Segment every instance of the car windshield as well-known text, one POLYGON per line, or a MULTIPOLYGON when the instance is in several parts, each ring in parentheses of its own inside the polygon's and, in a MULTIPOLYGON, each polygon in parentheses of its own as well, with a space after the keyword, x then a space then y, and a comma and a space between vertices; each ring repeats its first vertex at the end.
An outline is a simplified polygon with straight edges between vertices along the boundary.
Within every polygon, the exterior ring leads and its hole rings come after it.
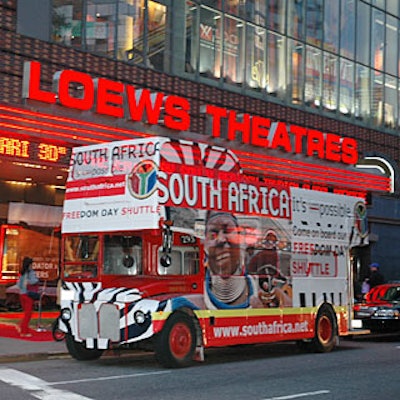
POLYGON ((400 286, 396 287, 392 287, 387 290, 385 294, 382 298, 383 300, 392 301, 400 301, 400 286))

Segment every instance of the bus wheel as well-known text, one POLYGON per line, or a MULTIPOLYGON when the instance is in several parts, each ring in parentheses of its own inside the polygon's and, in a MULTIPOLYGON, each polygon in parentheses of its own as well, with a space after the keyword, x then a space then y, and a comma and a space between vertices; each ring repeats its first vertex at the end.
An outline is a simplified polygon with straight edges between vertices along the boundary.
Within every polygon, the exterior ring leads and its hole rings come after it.
POLYGON ((164 327, 158 335, 155 346, 155 350, 157 361, 163 366, 169 368, 179 368, 188 366, 192 364, 195 352, 196 342, 196 330, 193 320, 189 315, 179 312, 177 312, 170 317, 166 322, 164 327))
POLYGON ((82 361, 95 360, 101 357, 103 350, 95 349, 87 349, 84 344, 85 343, 78 342, 73 339, 72 335, 67 334, 65 338, 67 348, 71 356, 77 360, 82 361))
POLYGON ((337 338, 336 318, 332 310, 327 306, 322 306, 319 311, 316 319, 315 336, 313 340, 313 345, 314 351, 322 353, 325 352, 330 352, 335 347, 337 338))

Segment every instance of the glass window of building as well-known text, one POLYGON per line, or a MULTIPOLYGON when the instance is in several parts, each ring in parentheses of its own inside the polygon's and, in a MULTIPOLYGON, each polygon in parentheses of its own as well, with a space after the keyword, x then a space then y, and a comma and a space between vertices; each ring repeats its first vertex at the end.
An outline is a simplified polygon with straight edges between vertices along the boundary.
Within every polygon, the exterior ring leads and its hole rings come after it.
MULTIPOLYGON (((242 17, 248 21, 257 24, 261 26, 265 26, 266 22, 266 1, 254 0, 247 0, 244 9, 244 11, 235 15, 242 17)), ((241 9, 243 10, 243 6, 241 9)))
POLYGON ((119 45, 120 51, 124 54, 121 58, 129 61, 129 62, 141 65, 146 65, 145 50, 145 39, 144 35, 145 31, 144 26, 146 18, 145 17, 145 10, 142 6, 141 2, 136 2, 133 4, 127 4, 126 10, 122 17, 125 21, 121 30, 120 31, 119 45))
POLYGON ((396 98, 397 102, 397 106, 395 114, 395 127, 398 129, 400 126, 400 80, 398 79, 396 79, 397 83, 397 87, 396 94, 397 94, 396 98))
MULTIPOLYGON (((268 28, 277 32, 281 33, 285 33, 285 26, 286 2, 279 0, 268 0, 268 14, 267 24, 268 28)), ((265 2, 260 2, 263 3, 265 2)))
POLYGON ((384 16, 383 12, 376 9, 372 9, 371 59, 371 64, 374 69, 372 76, 372 105, 372 122, 377 126, 383 125, 385 108, 384 97, 384 76, 383 72, 384 66, 384 53, 385 41, 384 16))
POLYGON ((149 66, 161 71, 165 70, 164 63, 165 53, 167 41, 167 7, 159 2, 153 1, 148 1, 148 5, 147 9, 148 13, 147 18, 147 38, 146 59, 148 60, 149 66))
POLYGON ((219 3, 223 3, 223 11, 230 14, 240 17, 245 17, 246 15, 246 9, 251 9, 253 5, 254 1, 255 0, 226 0, 222 2, 220 0, 219 3))
POLYGON ((332 111, 337 109, 338 93, 338 57, 330 53, 325 52, 323 56, 323 97, 322 95, 323 103, 323 107, 328 110, 332 111))
POLYGON ((194 73, 197 69, 199 36, 197 26, 197 17, 199 8, 195 3, 191 1, 187 1, 185 11, 185 72, 194 73))
POLYGON ((352 59, 354 59, 355 43, 355 4, 354 0, 341 0, 340 5, 340 25, 339 29, 340 41, 340 54, 345 57, 352 59))
POLYGON ((199 40, 199 72, 200 74, 210 78, 220 78, 221 74, 222 60, 222 46, 221 42, 222 22, 222 14, 215 10, 205 7, 201 7, 200 11, 199 40))
POLYGON ((246 71, 246 85, 251 88, 256 89, 263 89, 266 87, 267 59, 267 42, 266 44, 267 36, 267 30, 260 27, 249 23, 246 27, 246 61, 245 65, 246 71))
POLYGON ((304 99, 307 105, 314 107, 319 107, 321 103, 321 85, 322 79, 321 75, 322 57, 322 53, 320 49, 310 46, 306 46, 306 63, 305 86, 304 99))
POLYGON ((397 83, 398 81, 396 77, 388 75, 385 75, 384 96, 384 126, 390 128, 395 129, 397 124, 398 118, 398 94, 397 96, 398 90, 397 83))
POLYGON ((161 71, 165 69, 164 63, 166 47, 168 42, 167 33, 167 7, 160 2, 145 0, 127 0, 125 17, 128 23, 126 27, 122 23, 119 39, 119 54, 125 54, 128 61, 137 64, 143 65, 161 71))
POLYGON ((243 83, 244 61, 244 41, 245 37, 244 32, 245 32, 244 21, 225 15, 223 22, 223 33, 221 33, 223 40, 223 61, 222 74, 225 81, 229 83, 239 84, 243 83))
POLYGON ((397 0, 386 0, 386 8, 387 12, 392 14, 393 15, 398 17, 399 15, 400 2, 397 0))
POLYGON ((340 32, 339 25, 339 11, 340 1, 329 1, 324 3, 324 18, 323 22, 324 26, 324 38, 323 36, 324 44, 324 49, 335 53, 339 53, 339 36, 340 32))
POLYGON ((356 23, 357 28, 356 41, 356 61, 369 66, 370 58, 370 42, 371 44, 370 35, 371 28, 370 23, 370 7, 362 2, 357 2, 357 19, 356 23))
POLYGON ((86 16, 84 23, 85 33, 85 49, 90 52, 100 54, 111 57, 115 57, 115 49, 118 25, 117 24, 116 3, 111 1, 107 3, 98 0, 96 1, 87 1, 86 16))
POLYGON ((322 0, 307 0, 306 13, 306 37, 307 43, 315 45, 320 47, 322 44, 323 22, 323 5, 322 0))
POLYGON ((83 38, 84 30, 82 25, 83 19, 83 0, 53 0, 52 21, 52 40, 65 45, 81 48, 84 42, 84 36, 83 38))
POLYGON ((304 39, 304 7, 306 0, 288 0, 288 21, 292 21, 287 27, 289 36, 295 38, 300 39, 304 39))
MULTIPOLYGON (((267 72, 266 88, 268 94, 275 96, 281 99, 285 99, 286 93, 287 79, 286 66, 287 68, 286 41, 284 36, 270 32, 268 34, 267 72)), ((299 61, 295 56, 297 62, 299 61)))
POLYGON ((131 0, 53 0, 53 26, 52 37, 54 41, 103 56, 186 77, 194 80, 208 78, 209 84, 223 86, 228 90, 235 90, 233 86, 245 87, 248 95, 262 93, 302 107, 320 107, 322 112, 332 111, 360 120, 366 124, 382 124, 390 129, 398 125, 399 94, 396 90, 400 71, 399 0, 342 0, 338 1, 318 0, 131 0))
POLYGON ((288 77, 290 80, 288 87, 290 90, 289 95, 293 104, 301 104, 303 100, 304 76, 304 47, 303 43, 293 40, 289 40, 288 49, 290 60, 288 64, 289 69, 288 73, 288 77))
POLYGON ((383 9, 385 8, 385 4, 386 0, 372 0, 370 1, 372 5, 374 5, 379 8, 383 9))
POLYGON ((399 42, 398 44, 399 37, 399 33, 398 20, 390 15, 386 15, 386 30, 384 52, 384 67, 386 72, 395 76, 398 72, 398 52, 399 42))
POLYGON ((354 115, 354 77, 355 71, 354 62, 348 60, 344 58, 340 58, 340 77, 339 84, 340 82, 339 91, 339 109, 340 113, 347 116, 354 115))
POLYGON ((168 42, 167 33, 167 8, 163 1, 139 0, 53 0, 53 24, 52 37, 54 41, 107 57, 119 59, 147 66, 159 70, 164 70, 164 56, 168 42))
POLYGON ((385 24, 384 13, 373 8, 372 15, 372 23, 371 46, 371 66, 379 71, 383 71, 384 67, 384 62, 385 34, 385 24))
POLYGON ((385 104, 384 103, 384 95, 383 76, 382 72, 372 71, 371 94, 371 122, 376 126, 382 126, 383 122, 385 104))
POLYGON ((355 93, 355 116, 356 118, 365 122, 368 122, 370 111, 370 69, 357 63, 356 68, 355 93))
MULTIPOLYGON (((211 8, 217 9, 222 11, 223 9, 223 0, 195 0, 198 2, 196 3, 201 3, 202 5, 207 6, 211 8)), ((174 0, 176 1, 178 0, 174 0)))

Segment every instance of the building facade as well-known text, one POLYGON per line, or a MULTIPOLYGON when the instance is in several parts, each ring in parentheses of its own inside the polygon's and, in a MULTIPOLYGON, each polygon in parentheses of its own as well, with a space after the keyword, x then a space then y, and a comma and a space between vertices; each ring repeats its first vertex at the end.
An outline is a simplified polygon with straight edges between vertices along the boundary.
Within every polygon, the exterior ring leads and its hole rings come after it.
MULTIPOLYGON (((354 255, 354 270, 358 280, 368 275, 368 264, 372 261, 380 263, 387 280, 400 279, 400 261, 395 242, 400 233, 400 209, 398 179, 400 133, 399 102, 400 84, 399 40, 400 5, 397 0, 221 0, 214 1, 176 0, 1 0, 0 5, 0 84, 0 206, 2 269, 1 281, 8 283, 15 280, 22 253, 36 252, 37 262, 42 264, 43 277, 49 279, 57 268, 57 246, 65 184, 71 148, 78 145, 156 134, 198 140, 245 150, 251 149, 249 127, 258 116, 270 127, 288 126, 357 140, 359 160, 353 163, 379 171, 391 179, 391 193, 368 193, 370 242, 354 255), (132 98, 137 100, 144 92, 154 111, 146 116, 132 114, 132 98), (176 110, 186 105, 182 98, 190 104, 190 122, 178 117, 171 119, 166 107, 173 102, 176 110), (100 105, 98 93, 102 86, 109 99, 100 105), (213 121, 204 109, 212 104, 213 121), (32 246, 32 236, 45 247, 32 246), (122 94, 122 85, 130 86, 122 94)), ((262 155, 278 155, 292 162, 303 162, 304 154, 284 154, 277 148, 258 152, 262 155)), ((332 162, 317 151, 307 155, 315 168, 330 168, 332 162)), ((329 190, 329 179, 324 183, 313 179, 309 164, 308 178, 298 178, 302 185, 320 185, 322 190, 329 190)))

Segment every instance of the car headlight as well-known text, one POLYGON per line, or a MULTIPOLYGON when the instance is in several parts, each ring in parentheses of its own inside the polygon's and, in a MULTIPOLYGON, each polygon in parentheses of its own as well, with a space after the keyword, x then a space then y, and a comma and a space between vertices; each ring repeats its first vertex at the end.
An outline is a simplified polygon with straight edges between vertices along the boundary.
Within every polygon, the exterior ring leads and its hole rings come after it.
POLYGON ((400 314, 400 311, 396 309, 378 309, 374 314, 374 316, 384 318, 399 318, 400 314))

